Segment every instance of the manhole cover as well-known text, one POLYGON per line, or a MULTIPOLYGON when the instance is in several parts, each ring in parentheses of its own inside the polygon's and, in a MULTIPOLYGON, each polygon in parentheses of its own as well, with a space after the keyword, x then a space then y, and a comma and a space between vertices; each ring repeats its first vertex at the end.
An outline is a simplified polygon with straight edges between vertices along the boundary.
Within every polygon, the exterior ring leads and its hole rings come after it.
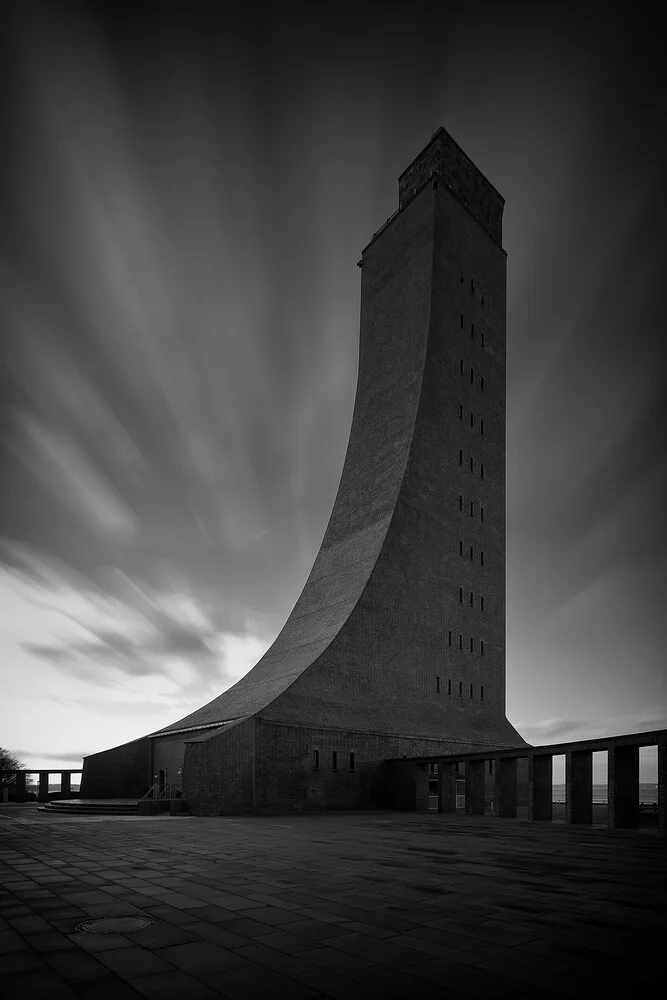
POLYGON ((155 923, 155 919, 147 916, 115 916, 117 917, 96 918, 83 921, 76 926, 76 931, 83 931, 91 933, 121 933, 129 931, 137 931, 142 930, 155 923))

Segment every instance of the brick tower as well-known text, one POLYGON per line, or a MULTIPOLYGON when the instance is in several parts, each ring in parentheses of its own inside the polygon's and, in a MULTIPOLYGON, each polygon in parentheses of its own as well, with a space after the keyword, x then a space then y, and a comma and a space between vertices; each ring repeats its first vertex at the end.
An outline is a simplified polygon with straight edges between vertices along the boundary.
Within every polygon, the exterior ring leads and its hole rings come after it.
POLYGON ((503 199, 443 128, 399 177, 399 207, 362 252, 359 375, 352 427, 339 489, 323 542, 303 591, 279 636, 254 668, 236 684, 204 707, 149 737, 85 759, 82 795, 120 795, 147 785, 158 775, 182 784, 183 796, 195 811, 221 813, 290 808, 364 806, 382 801, 383 760, 394 757, 526 745, 505 716, 505 340, 506 256, 501 244, 503 199))

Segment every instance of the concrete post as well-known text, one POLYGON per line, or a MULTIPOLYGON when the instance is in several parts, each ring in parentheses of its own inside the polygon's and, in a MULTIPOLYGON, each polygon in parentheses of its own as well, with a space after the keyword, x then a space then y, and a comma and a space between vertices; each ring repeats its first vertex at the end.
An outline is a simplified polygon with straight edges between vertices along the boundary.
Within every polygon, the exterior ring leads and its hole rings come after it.
POLYGON ((658 835, 667 839, 667 743, 663 742, 658 744, 658 835))
POLYGON ((497 816, 513 818, 517 817, 517 758, 500 758, 496 763, 495 788, 496 810, 497 816))
POLYGON ((484 804, 485 776, 484 772, 485 760, 475 760, 466 762, 465 791, 465 809, 466 815, 484 815, 484 804))
POLYGON ((608 826, 615 828, 639 828, 639 746, 611 746, 608 750, 608 826))
POLYGON ((61 791, 60 793, 62 798, 68 798, 71 794, 71 776, 69 772, 61 772, 60 778, 61 782, 61 791))
POLYGON ((16 802, 27 802, 26 783, 26 774, 22 771, 16 771, 16 802))
POLYGON ((39 802, 48 802, 49 772, 39 772, 39 787, 38 798, 39 802))
POLYGON ((451 762, 440 762, 438 776, 438 812, 451 813, 456 813, 456 764, 451 762))
POLYGON ((429 781, 428 766, 424 764, 417 764, 415 767, 415 807, 416 811, 428 811, 429 781))
POLYGON ((592 751, 588 750, 566 751, 566 822, 574 824, 592 824, 592 751))
POLYGON ((528 809, 528 815, 530 820, 539 820, 552 821, 553 811, 553 757, 549 755, 532 755, 529 759, 528 772, 529 776, 528 793, 529 798, 528 809))

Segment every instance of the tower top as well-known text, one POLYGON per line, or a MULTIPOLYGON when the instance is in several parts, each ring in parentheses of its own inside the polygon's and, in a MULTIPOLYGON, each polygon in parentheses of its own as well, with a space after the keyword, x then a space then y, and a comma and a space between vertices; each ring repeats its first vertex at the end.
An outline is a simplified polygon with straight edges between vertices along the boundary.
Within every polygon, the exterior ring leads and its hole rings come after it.
POLYGON ((502 220, 504 199, 445 129, 441 127, 434 134, 429 142, 399 177, 399 208, 403 208, 431 178, 438 177, 497 244, 502 246, 502 220))

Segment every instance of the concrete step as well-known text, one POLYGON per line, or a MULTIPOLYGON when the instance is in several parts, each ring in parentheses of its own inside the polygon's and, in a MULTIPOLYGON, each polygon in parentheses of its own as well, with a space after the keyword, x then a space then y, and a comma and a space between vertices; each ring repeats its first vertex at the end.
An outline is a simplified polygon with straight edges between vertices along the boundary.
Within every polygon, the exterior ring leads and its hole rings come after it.
POLYGON ((55 800, 38 808, 43 811, 60 814, 97 815, 137 815, 139 811, 138 800, 55 800))

